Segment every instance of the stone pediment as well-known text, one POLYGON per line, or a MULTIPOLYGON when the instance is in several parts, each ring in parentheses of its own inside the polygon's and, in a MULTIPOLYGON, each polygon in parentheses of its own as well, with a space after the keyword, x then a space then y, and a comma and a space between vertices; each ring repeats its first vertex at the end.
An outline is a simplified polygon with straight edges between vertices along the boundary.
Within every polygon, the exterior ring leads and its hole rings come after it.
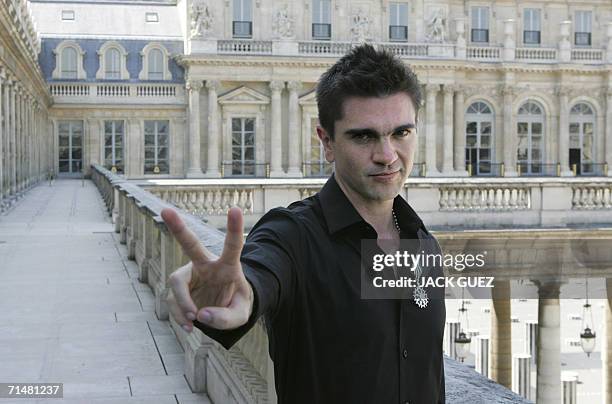
POLYGON ((300 105, 316 105, 316 92, 317 91, 313 90, 308 93, 305 94, 300 97, 299 97, 298 101, 300 105))
POLYGON ((269 104, 271 99, 267 96, 246 86, 243 86, 232 90, 218 98, 218 102, 221 104, 269 104))

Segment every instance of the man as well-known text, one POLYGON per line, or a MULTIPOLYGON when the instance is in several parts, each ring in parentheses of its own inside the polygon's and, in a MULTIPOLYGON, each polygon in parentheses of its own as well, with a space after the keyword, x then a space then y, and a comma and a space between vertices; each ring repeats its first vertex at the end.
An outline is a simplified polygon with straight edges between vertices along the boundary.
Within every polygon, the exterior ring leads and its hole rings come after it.
POLYGON ((192 262, 174 272, 169 279, 172 290, 169 300, 172 316, 189 332, 194 325, 229 349, 263 314, 268 332, 279 403, 445 403, 442 343, 445 320, 444 300, 430 298, 422 308, 412 299, 365 299, 361 293, 361 241, 371 239, 375 242, 389 241, 397 249, 401 239, 434 240, 417 215, 399 194, 412 168, 416 144, 416 122, 422 94, 416 76, 399 60, 366 44, 355 48, 325 72, 318 83, 317 94, 320 125, 317 129, 327 160, 334 163, 334 173, 318 194, 284 208, 272 209, 254 226, 243 247, 241 211, 235 207, 229 210, 227 232, 222 256, 218 258, 205 250, 172 209, 163 210, 162 216, 192 262))

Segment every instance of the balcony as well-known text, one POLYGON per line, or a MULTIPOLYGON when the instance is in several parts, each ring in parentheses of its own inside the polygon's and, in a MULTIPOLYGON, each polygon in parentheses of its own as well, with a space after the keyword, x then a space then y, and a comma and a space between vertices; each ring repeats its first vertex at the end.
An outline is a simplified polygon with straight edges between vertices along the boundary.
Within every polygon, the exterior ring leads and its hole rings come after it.
POLYGON ((62 104, 103 104, 110 101, 114 104, 135 104, 144 105, 151 104, 156 105, 177 104, 184 105, 186 102, 184 86, 182 84, 142 83, 96 83, 63 82, 59 83, 50 83, 49 88, 50 92, 54 99, 55 103, 62 104))

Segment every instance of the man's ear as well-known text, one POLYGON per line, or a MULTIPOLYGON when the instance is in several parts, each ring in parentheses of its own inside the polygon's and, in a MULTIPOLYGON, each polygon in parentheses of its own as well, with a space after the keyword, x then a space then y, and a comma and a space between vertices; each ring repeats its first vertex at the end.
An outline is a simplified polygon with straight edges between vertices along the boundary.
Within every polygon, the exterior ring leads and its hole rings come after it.
POLYGON ((317 125, 316 130, 319 138, 324 148, 326 160, 330 163, 333 163, 335 159, 333 149, 333 140, 325 129, 319 125, 317 125))

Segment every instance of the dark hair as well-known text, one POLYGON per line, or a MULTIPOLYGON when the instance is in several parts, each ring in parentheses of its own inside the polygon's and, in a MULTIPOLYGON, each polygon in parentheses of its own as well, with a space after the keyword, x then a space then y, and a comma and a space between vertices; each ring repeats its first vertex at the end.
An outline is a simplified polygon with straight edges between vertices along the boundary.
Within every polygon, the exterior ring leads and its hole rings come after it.
POLYGON ((333 140, 334 134, 334 122, 343 118, 343 102, 350 96, 373 97, 383 97, 395 94, 399 92, 405 92, 410 96, 417 116, 422 102, 422 93, 416 74, 406 65, 392 54, 384 50, 376 50, 372 45, 364 44, 354 48, 340 59, 320 77, 316 88, 319 119, 320 124, 328 133, 333 140))

